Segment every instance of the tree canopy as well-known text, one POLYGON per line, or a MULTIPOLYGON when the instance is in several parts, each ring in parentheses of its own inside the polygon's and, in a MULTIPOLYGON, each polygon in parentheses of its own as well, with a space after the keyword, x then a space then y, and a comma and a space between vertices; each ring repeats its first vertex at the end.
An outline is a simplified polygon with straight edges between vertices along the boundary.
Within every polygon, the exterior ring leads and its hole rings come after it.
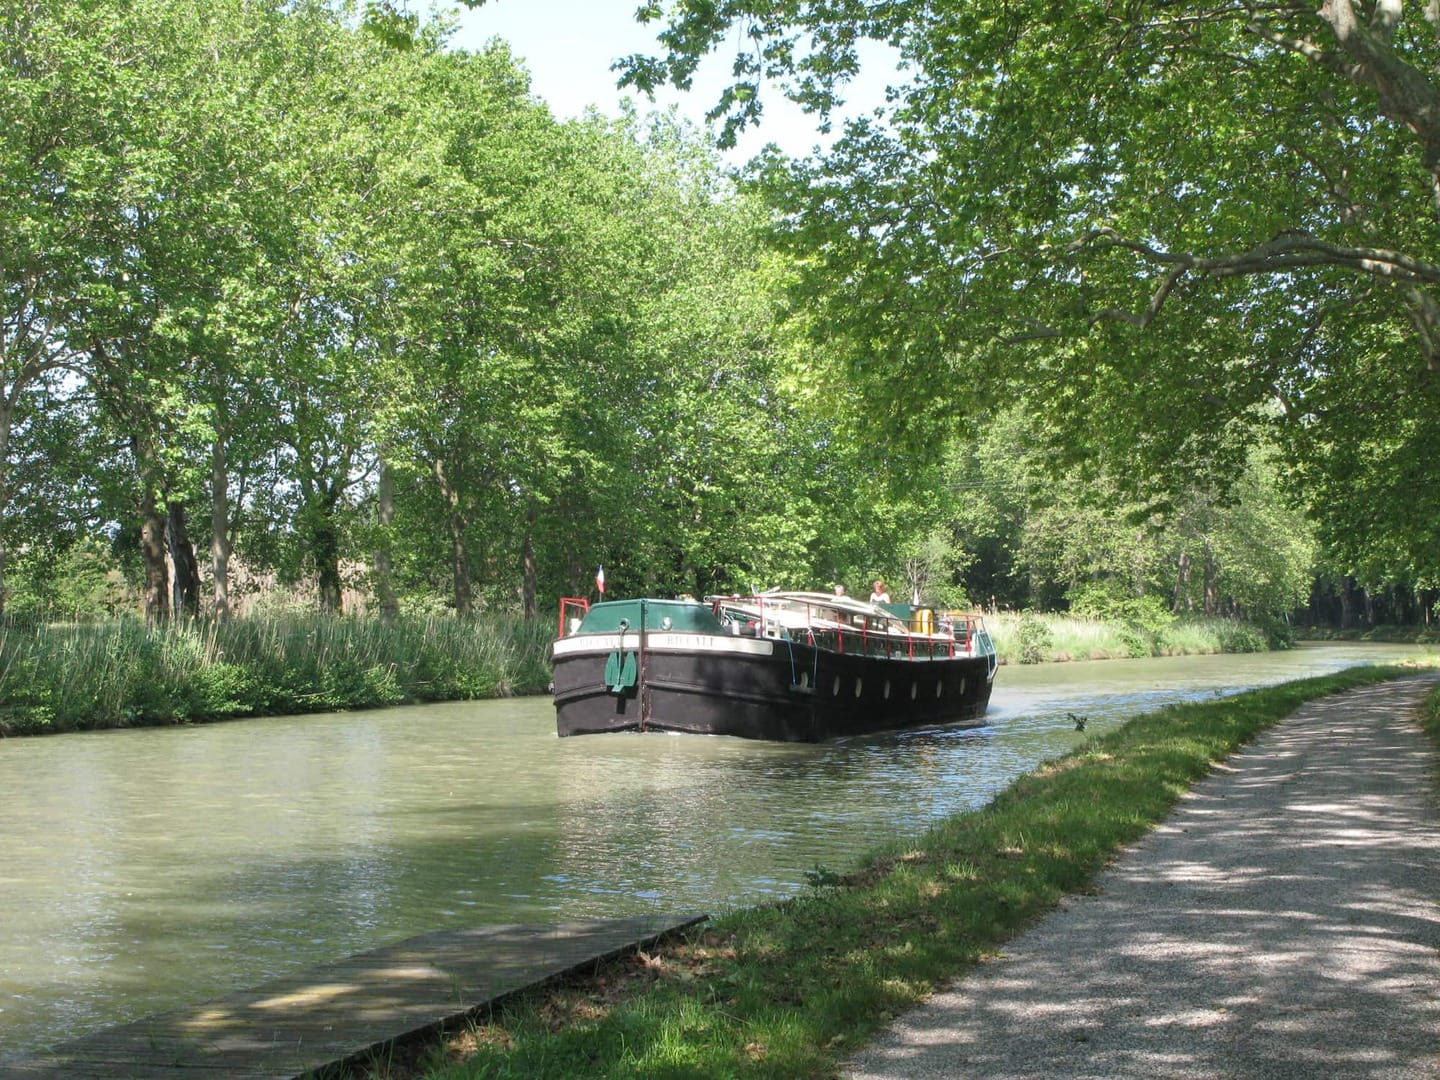
MULTIPOLYGON (((1417 268, 1434 215, 1431 194, 1403 187, 1428 168, 1405 156, 1414 136, 1336 94, 1336 75, 1219 10, 1087 8, 1077 13, 842 0, 670 5, 667 61, 633 62, 632 78, 687 80, 701 54, 742 23, 748 46, 738 77, 790 71, 800 96, 824 108, 866 34, 894 43, 910 61, 915 81, 886 117, 853 126, 820 161, 764 160, 749 184, 722 170, 706 135, 669 116, 556 120, 503 42, 475 52, 450 48, 446 16, 422 22, 401 5, 303 0, 0 0, 0 298, 0 599, 9 611, 141 603, 146 614, 230 612, 288 588, 328 611, 513 609, 530 614, 583 590, 603 563, 612 591, 673 594, 886 581, 931 603, 1056 606, 1140 597, 1176 609, 1261 615, 1299 604, 1316 565, 1311 531, 1291 507, 1323 504, 1324 571, 1418 591, 1434 581, 1436 385, 1423 334, 1428 280, 1417 268), (1329 245, 1330 259, 1220 264, 1286 235, 1291 255, 1329 245), (1410 252, 1385 273, 1336 255, 1342 246, 1410 252), (1215 100, 1193 86, 1224 53, 1215 100)), ((738 123, 762 102, 739 89, 720 103, 738 123)))
POLYGON ((771 158, 764 175, 787 218, 783 237, 805 274, 799 294, 819 312, 811 324, 835 344, 836 370, 895 415, 932 417, 937 409, 974 416, 1024 390, 1052 417, 1051 435, 1073 458, 1131 462, 1159 490, 1180 490, 1196 472, 1235 479, 1262 431, 1283 440, 1288 462, 1346 560, 1376 560, 1412 581, 1440 582, 1440 487, 1430 467, 1440 449, 1440 420, 1433 406, 1440 374, 1440 86, 1440 19, 1433 4, 1387 0, 1304 3, 1087 2, 1059 5, 913 0, 678 0, 641 9, 658 27, 663 56, 629 58, 624 78, 638 87, 688 83, 704 55, 735 46, 732 84, 716 107, 731 131, 758 118, 776 85, 820 113, 835 105, 868 37, 894 46, 905 78, 882 115, 853 122, 823 157, 794 163, 771 158))

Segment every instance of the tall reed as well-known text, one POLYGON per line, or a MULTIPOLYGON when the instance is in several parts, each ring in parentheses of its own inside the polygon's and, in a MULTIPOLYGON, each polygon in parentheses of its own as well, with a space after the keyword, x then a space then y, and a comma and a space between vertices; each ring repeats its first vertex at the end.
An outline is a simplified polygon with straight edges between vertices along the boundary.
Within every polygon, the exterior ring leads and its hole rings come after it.
POLYGON ((153 626, 129 619, 94 625, 0 626, 0 734, 34 733, 381 706, 403 702, 482 698, 543 691, 549 680, 548 648, 552 632, 548 621, 502 616, 467 622, 443 617, 401 619, 392 624, 316 615, 210 622, 179 621, 153 626))
POLYGON ((1264 630, 1222 618, 1186 618, 1161 626, 1094 620, 1059 614, 1003 612, 985 617, 1002 661, 1006 664, 1118 658, 1263 651, 1268 645, 1264 630))

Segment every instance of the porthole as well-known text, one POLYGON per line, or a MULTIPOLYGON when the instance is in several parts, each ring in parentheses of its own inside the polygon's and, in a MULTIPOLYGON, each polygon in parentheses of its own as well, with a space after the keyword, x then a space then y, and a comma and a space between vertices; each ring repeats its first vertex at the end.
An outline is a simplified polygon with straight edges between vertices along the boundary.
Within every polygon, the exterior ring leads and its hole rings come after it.
POLYGON ((832 696, 838 696, 840 690, 841 678, 837 675, 834 679, 832 690, 832 696))
POLYGON ((911 701, 916 700, 918 693, 918 682, 912 681, 910 692, 911 701))
POLYGON ((808 672, 801 672, 799 679, 799 686, 801 690, 805 690, 809 688, 810 682, 810 676, 808 672))
POLYGON ((862 679, 857 677, 855 683, 854 696, 857 698, 861 697, 862 691, 862 679))
POLYGON ((962 675, 957 692, 963 697, 966 689, 966 680, 962 675))
POLYGON ((935 690, 935 697, 938 699, 942 697, 943 693, 943 680, 937 680, 935 690))
POLYGON ((883 685, 883 697, 886 701, 890 698, 891 692, 891 684, 889 680, 886 680, 883 685))

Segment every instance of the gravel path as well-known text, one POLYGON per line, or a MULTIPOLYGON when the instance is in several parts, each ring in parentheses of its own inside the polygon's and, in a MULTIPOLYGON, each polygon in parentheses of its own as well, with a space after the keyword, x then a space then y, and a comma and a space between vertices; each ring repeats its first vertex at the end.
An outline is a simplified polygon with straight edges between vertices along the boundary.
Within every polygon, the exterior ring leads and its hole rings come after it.
POLYGON ((1285 1078, 1440 1078, 1440 816, 1437 812, 1436 755, 1413 717, 1434 676, 1352 690, 1305 706, 1204 780, 1158 829, 1128 851, 1097 880, 1097 894, 1075 899, 1012 942, 1003 954, 903 1018, 849 1063, 852 1078, 1285 1078))

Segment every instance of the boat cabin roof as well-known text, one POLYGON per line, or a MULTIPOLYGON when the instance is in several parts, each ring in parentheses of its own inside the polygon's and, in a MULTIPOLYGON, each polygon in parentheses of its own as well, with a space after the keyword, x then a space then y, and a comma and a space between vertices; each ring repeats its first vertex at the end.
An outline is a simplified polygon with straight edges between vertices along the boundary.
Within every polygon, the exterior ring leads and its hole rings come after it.
POLYGON ((590 607, 576 633, 581 634, 617 633, 622 629, 621 622, 625 623, 624 629, 638 631, 641 627, 643 604, 644 629, 648 631, 674 630, 683 632, 724 633, 724 627, 714 614, 709 604, 691 601, 640 598, 600 602, 590 607))

